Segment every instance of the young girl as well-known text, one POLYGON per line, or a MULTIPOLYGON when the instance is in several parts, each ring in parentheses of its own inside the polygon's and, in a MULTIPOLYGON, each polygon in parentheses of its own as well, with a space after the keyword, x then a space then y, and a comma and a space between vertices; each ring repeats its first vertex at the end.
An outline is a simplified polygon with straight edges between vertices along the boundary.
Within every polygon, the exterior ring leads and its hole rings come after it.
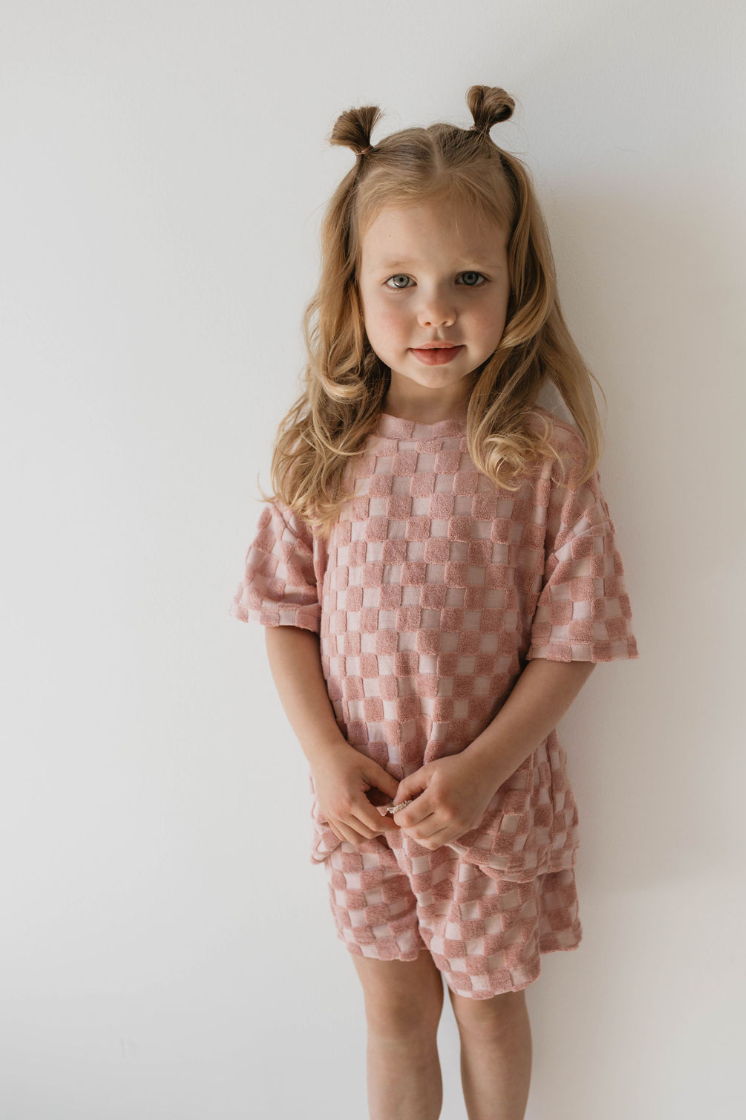
POLYGON ((459 1028, 464 1096, 470 1120, 518 1120, 525 1115, 532 1047, 524 990, 541 974, 540 954, 578 948, 582 935, 574 870, 579 842, 577 809, 556 727, 597 663, 638 656, 622 562, 598 469, 602 432, 588 369, 570 336, 561 311, 548 235, 526 167, 490 140, 491 126, 510 117, 515 103, 503 89, 474 85, 466 96, 475 125, 403 129, 371 146, 370 133, 381 112, 373 106, 341 113, 330 138, 357 151, 357 161, 329 202, 322 227, 322 279, 303 319, 309 357, 303 392, 279 427, 272 463, 273 496, 265 499, 230 614, 264 625, 270 666, 284 709, 310 765, 312 861, 324 866, 336 934, 348 950, 363 987, 368 1031, 368 1096, 372 1120, 433 1120, 440 1115, 442 1088, 436 1041, 445 983, 459 1028))

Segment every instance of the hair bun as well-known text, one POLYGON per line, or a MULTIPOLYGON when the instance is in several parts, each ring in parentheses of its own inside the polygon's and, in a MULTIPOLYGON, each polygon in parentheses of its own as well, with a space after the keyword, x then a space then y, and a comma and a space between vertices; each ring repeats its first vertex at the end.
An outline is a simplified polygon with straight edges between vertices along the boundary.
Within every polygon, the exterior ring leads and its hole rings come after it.
POLYGON ((371 146, 370 136, 374 126, 382 115, 380 108, 375 106, 364 106, 366 107, 353 108, 343 111, 337 119, 332 130, 329 140, 330 144, 350 147, 359 155, 367 148, 371 146))
POLYGON ((494 124, 507 120, 511 117, 515 106, 515 101, 502 87, 490 87, 483 85, 474 85, 469 88, 466 95, 467 104, 474 120, 473 130, 487 135, 494 124))

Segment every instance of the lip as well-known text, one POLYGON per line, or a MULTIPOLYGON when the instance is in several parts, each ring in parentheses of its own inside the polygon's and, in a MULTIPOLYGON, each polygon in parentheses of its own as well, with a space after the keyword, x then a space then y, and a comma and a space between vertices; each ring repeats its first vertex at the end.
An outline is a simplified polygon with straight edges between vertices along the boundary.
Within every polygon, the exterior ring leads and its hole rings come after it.
POLYGON ((426 343, 421 347, 414 349, 446 348, 453 347, 460 345, 460 344, 449 343, 447 340, 436 340, 430 343, 426 343))
POLYGON ((442 346, 422 348, 412 348, 412 352, 416 358, 424 364, 431 365, 439 365, 448 363, 463 349, 462 345, 446 346, 442 346))

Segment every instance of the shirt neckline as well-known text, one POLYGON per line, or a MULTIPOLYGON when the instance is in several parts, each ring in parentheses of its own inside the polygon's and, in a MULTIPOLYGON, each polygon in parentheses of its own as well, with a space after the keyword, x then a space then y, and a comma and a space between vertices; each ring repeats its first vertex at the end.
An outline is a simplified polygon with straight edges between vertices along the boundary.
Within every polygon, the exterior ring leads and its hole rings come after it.
POLYGON ((401 418, 385 412, 380 412, 378 420, 377 430, 379 434, 393 438, 418 439, 442 437, 462 434, 466 429, 466 420, 446 419, 440 421, 428 423, 401 418))

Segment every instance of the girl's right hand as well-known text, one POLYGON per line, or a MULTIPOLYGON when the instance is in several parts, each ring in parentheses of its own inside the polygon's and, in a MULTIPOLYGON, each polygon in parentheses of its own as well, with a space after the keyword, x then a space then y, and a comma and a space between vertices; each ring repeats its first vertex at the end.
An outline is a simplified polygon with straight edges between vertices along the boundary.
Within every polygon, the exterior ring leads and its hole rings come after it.
POLYGON ((348 749, 333 752, 311 769, 319 807, 334 835, 355 845, 385 831, 399 830, 394 817, 380 813, 365 794, 372 786, 394 799, 399 785, 398 781, 372 759, 348 745, 348 749))

